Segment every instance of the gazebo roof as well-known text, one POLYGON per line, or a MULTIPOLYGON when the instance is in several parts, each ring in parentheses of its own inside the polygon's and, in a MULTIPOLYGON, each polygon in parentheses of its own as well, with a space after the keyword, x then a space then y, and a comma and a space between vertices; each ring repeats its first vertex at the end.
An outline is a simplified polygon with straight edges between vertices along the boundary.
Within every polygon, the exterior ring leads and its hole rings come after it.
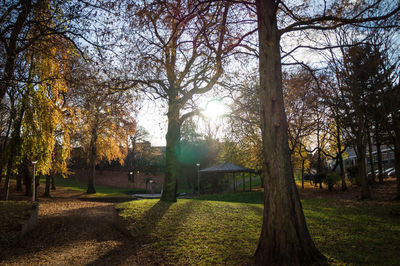
POLYGON ((243 167, 230 163, 226 162, 221 164, 216 165, 200 170, 201 173, 228 173, 247 172, 255 172, 255 170, 248 168, 243 167))

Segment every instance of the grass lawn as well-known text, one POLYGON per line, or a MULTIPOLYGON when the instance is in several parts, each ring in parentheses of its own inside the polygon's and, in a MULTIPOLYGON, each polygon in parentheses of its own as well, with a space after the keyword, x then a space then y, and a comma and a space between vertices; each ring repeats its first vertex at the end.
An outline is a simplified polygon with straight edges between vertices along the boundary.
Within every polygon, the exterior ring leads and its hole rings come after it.
MULTIPOLYGON (((146 191, 142 189, 115 188, 111 187, 95 186, 96 192, 95 194, 88 194, 87 197, 126 197, 129 195, 136 193, 143 193, 146 191)), ((55 184, 56 182, 56 186, 60 186, 69 189, 77 191, 86 192, 87 190, 87 184, 83 184, 74 180, 70 178, 66 178, 56 177, 55 184)), ((45 179, 41 179, 41 183, 45 184, 45 179)))
MULTIPOLYGON (((125 221, 133 237, 140 241, 145 242, 146 248, 157 254, 165 257, 165 262, 175 264, 251 264, 251 259, 256 247, 261 228, 263 204, 263 192, 243 193, 204 196, 194 199, 181 199, 176 203, 164 203, 157 200, 145 200, 126 202, 118 205, 119 214, 125 221)), ((302 200, 303 206, 310 232, 317 246, 332 264, 349 264, 398 265, 400 261, 400 203, 387 202, 331 200, 317 198, 302 200)))

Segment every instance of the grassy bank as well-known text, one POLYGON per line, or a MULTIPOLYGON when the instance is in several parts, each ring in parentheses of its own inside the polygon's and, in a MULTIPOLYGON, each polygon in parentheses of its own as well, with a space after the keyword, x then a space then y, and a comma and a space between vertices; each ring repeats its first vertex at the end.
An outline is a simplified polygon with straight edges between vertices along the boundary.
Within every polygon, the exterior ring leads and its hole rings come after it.
MULTIPOLYGON (((125 220, 133 236, 138 240, 146 243, 146 247, 154 253, 165 257, 167 263, 190 264, 251 264, 251 257, 255 250, 260 232, 262 220, 263 199, 262 192, 254 192, 204 196, 193 200, 183 199, 173 204, 159 202, 158 200, 148 200, 128 202, 118 205, 121 215, 125 220)), ((361 201, 335 201, 323 199, 308 199, 302 201, 310 232, 317 246, 330 261, 335 264, 361 264, 398 265, 400 258, 400 203, 361 201)))
MULTIPOLYGON (((95 194, 91 194, 87 196, 90 197, 126 197, 129 195, 136 193, 143 193, 146 191, 142 189, 126 188, 117 188, 111 187, 95 186, 96 192, 95 194)), ((70 178, 66 178, 56 177, 55 181, 56 185, 64 188, 73 190, 77 191, 86 192, 87 190, 87 184, 84 184, 70 178)), ((41 180, 41 182, 45 182, 45 180, 41 180)))

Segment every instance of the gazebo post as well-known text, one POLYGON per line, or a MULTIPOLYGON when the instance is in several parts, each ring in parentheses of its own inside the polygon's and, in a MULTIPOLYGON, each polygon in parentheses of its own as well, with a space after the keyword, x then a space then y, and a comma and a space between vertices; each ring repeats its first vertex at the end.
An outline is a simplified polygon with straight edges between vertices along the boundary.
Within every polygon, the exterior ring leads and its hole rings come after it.
POLYGON ((243 192, 245 192, 245 174, 246 173, 242 172, 243 184, 243 192))

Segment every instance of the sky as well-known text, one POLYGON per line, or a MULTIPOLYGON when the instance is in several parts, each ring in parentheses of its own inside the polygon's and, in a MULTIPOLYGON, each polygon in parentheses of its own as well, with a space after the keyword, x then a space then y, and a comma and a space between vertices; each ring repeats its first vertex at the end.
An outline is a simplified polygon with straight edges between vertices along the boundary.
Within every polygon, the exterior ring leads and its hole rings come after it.
POLYGON ((150 101, 152 100, 144 100, 143 106, 138 114, 138 125, 144 128, 148 131, 149 135, 148 140, 151 142, 152 146, 165 146, 166 144, 165 136, 167 131, 167 125, 166 108, 161 107, 165 104, 160 100, 150 101))
MULTIPOLYGON (((145 100, 137 118, 139 127, 142 127, 148 131, 149 135, 147 140, 151 142, 152 146, 165 146, 166 144, 165 136, 167 131, 167 124, 166 107, 162 107, 165 105, 162 100, 157 100, 153 101, 149 100, 145 100)), ((221 117, 225 114, 229 112, 229 109, 222 101, 207 97, 201 100, 200 108, 205 109, 203 113, 209 120, 210 125, 214 128, 217 128, 216 124, 220 123, 221 117)), ((195 122, 198 123, 198 131, 206 131, 205 119, 195 118, 195 122)), ((223 132, 214 132, 219 138, 223 132)))

